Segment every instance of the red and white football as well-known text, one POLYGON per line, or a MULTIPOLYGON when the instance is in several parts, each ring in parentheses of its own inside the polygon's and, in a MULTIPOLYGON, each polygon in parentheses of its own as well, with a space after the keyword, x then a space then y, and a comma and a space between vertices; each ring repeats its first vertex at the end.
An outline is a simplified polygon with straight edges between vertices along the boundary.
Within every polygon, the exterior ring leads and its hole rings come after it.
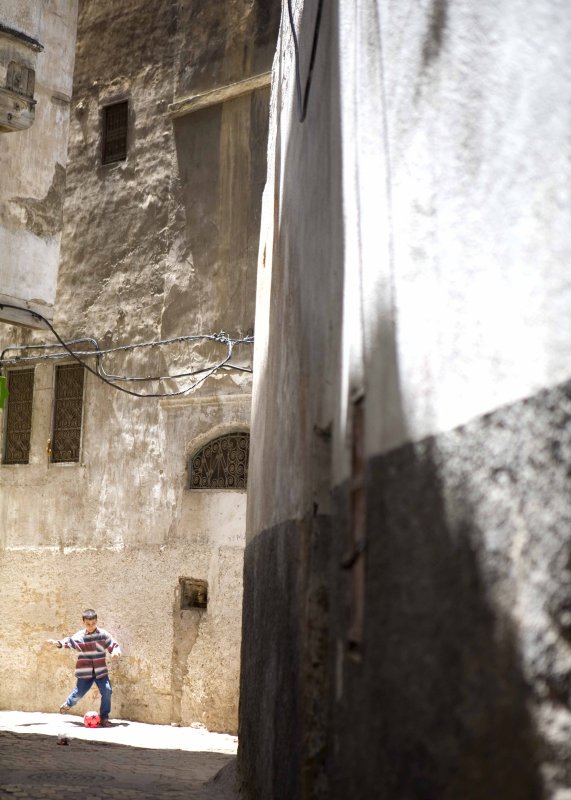
POLYGON ((95 728, 99 726, 100 722, 100 716, 97 712, 93 711, 88 711, 84 716, 84 723, 85 727, 91 728, 95 728))

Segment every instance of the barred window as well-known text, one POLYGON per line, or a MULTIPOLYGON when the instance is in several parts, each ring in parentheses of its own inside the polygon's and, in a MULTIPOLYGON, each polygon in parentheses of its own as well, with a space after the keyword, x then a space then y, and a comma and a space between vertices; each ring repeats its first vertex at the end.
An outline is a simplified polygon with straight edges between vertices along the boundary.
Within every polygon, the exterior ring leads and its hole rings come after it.
POLYGON ((221 436, 209 442, 191 457, 189 468, 189 489, 246 489, 247 481, 249 450, 249 434, 245 432, 236 432, 221 436))
POLYGON ((102 164, 107 164, 127 159, 128 110, 128 101, 124 101, 103 108, 102 164))
POLYGON ((9 370, 7 374, 8 399, 6 409, 4 456, 3 460, 5 464, 29 464, 34 378, 34 368, 22 370, 9 370))
POLYGON ((69 364, 56 367, 54 417, 52 441, 52 462, 78 462, 80 453, 82 415, 83 403, 84 368, 78 364, 69 364))

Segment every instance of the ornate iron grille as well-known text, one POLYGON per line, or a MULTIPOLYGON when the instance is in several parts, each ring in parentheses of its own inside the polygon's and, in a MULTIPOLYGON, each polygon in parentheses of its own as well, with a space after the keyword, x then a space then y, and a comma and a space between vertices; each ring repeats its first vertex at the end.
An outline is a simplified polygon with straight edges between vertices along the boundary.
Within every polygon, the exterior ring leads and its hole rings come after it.
POLYGON ((34 375, 34 369, 8 371, 7 379, 9 393, 7 407, 7 416, 5 434, 4 464, 27 464, 29 460, 32 414, 34 375))
POLYGON ((54 420, 52 442, 52 462, 79 462, 83 398, 84 370, 81 365, 71 364, 56 367, 54 420))
POLYGON ((247 483, 249 448, 249 434, 244 432, 225 434, 211 441, 192 456, 190 463, 190 474, 189 489, 246 489, 247 483))
POLYGON ((128 109, 128 100, 123 102, 108 106, 103 109, 103 140, 102 163, 105 164, 127 159, 128 109))

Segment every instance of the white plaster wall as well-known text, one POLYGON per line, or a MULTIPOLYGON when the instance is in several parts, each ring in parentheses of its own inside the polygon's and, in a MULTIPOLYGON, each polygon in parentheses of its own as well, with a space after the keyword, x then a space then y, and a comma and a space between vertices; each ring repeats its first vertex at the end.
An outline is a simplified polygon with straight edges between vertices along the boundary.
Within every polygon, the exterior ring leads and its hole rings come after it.
POLYGON ((42 4, 35 2, 26 2, 26 0, 2 0, 0 7, 0 11, 3 24, 25 33, 33 38, 39 39, 40 31, 40 23, 42 12, 42 4))
MULTIPOLYGON (((62 226, 63 188, 60 181, 55 194, 50 193, 58 165, 65 170, 67 159, 67 139, 69 127, 69 105, 72 87, 77 17, 77 0, 52 0, 42 3, 22 1, 0 0, 0 22, 38 40, 44 48, 37 56, 35 68, 35 122, 25 131, 3 134, 0 150, 0 170, 2 174, 0 189, 0 300, 12 304, 30 306, 51 320, 55 297, 62 226), (32 218, 39 202, 42 206, 43 224, 39 228, 32 218)), ((14 318, 13 312, 6 310, 1 318, 8 320, 14 318)))
MULTIPOLYGON (((568 379, 571 373, 571 236, 569 231, 571 154, 568 133, 571 126, 571 18, 559 0, 509 3, 432 0, 341 1, 338 5, 339 29, 330 26, 333 11, 325 3, 306 123, 297 122, 293 43, 287 14, 282 15, 282 28, 273 70, 269 154, 259 260, 253 405, 253 449, 248 536, 284 520, 301 518, 312 503, 312 454, 304 443, 312 426, 333 428, 329 486, 342 482, 350 472, 350 399, 364 392, 366 399, 366 446, 368 456, 453 428, 493 409, 568 379), (311 291, 310 277, 322 271, 325 277, 309 322, 296 304, 296 293, 311 291), (341 225, 343 298, 330 291, 337 281, 330 239, 341 225), (259 455, 275 448, 286 430, 291 459, 269 467, 259 455), (275 399, 273 385, 291 387, 287 395, 275 399), (308 190, 308 186, 321 186, 321 202, 308 190), (282 328, 281 339, 271 337, 276 325, 282 328), (339 340, 335 319, 343 321, 339 340)), ((306 74, 317 4, 293 3, 300 40, 302 82, 306 74)))
POLYGON ((347 165, 344 198, 347 214, 347 264, 358 264, 363 276, 361 298, 344 306, 353 309, 347 328, 363 329, 366 388, 374 397, 388 397, 379 413, 368 415, 368 451, 372 453, 454 427, 492 409, 567 379, 571 373, 571 279, 567 264, 571 255, 569 174, 571 168, 568 133, 571 122, 571 59, 567 44, 571 29, 571 18, 560 2, 473 3, 461 2, 416 4, 389 2, 341 4, 342 89, 344 161, 347 165), (386 372, 382 365, 383 317, 395 333, 396 380, 400 385, 401 399, 386 396, 386 372), (443 24, 443 32, 431 38, 431 25, 443 24), (400 402, 397 425, 391 405, 400 402), (356 208, 361 210, 360 225, 354 225, 356 208))
POLYGON ((51 319, 57 284, 57 270, 46 268, 50 265, 58 265, 61 235, 41 237, 27 230, 12 230, 7 227, 0 227, 0 248, 2 252, 2 290, 0 298, 11 304, 29 306, 51 319))

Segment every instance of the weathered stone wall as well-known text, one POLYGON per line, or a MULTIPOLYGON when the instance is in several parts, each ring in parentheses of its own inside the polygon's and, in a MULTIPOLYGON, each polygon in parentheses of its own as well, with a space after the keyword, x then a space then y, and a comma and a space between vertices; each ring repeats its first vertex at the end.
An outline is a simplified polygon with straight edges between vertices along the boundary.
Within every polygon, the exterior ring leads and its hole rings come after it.
MULTIPOLYGON (((92 605, 125 648, 121 661, 112 661, 113 715, 153 722, 202 723, 215 730, 236 730, 237 722, 243 552, 245 532, 245 491, 188 491, 188 459, 199 447, 222 433, 249 429, 251 378, 247 372, 218 373, 193 394, 163 400, 132 398, 109 387, 89 373, 86 378, 80 464, 49 464, 45 445, 50 436, 53 396, 53 363, 37 364, 30 465, 3 465, 0 471, 0 521, 3 544, 2 578, 6 608, 2 635, 10 645, 2 666, 0 703, 5 707, 52 709, 59 707, 71 685, 73 659, 42 647, 43 639, 77 630, 82 608, 92 605), (181 576, 208 581, 208 610, 179 611, 178 580, 181 576), (22 686, 34 680, 36 694, 23 694, 22 686)), ((109 2, 80 4, 61 260, 54 325, 67 339, 93 335, 105 347, 222 330, 236 337, 253 329, 256 260, 262 187, 265 171, 269 89, 261 89, 192 114, 171 119, 169 107, 174 101, 271 68, 270 28, 276 33, 280 4, 229 3, 217 30, 189 25, 199 5, 187 0, 109 2), (102 106, 117 99, 130 101, 127 160, 105 165, 101 163, 102 106), (252 35, 234 36, 237 20, 252 35), (200 81, 185 71, 193 63, 200 81), (254 45, 258 31, 265 44, 254 45)), ((225 354, 218 345, 178 345, 124 353, 107 362, 108 371, 123 375, 171 374, 225 354)), ((128 384, 135 391, 175 391, 189 384, 169 380, 160 385, 128 384)), ((3 329, 3 343, 29 341, 20 330, 3 329)), ((232 361, 247 366, 251 361, 250 347, 237 348, 232 361)), ((211 15, 218 4, 200 4, 211 15)))
MULTIPOLYGON (((0 152, 0 253, 0 302, 32 308, 51 319, 55 297, 61 237, 70 106, 76 35, 77 0, 50 0, 41 4, 26 1, 2 0, 0 4, 0 25, 20 33, 44 47, 41 51, 15 38, 3 35, 0 44, 0 91, 5 89, 8 64, 13 61, 35 70, 33 122, 28 129, 2 133, 0 152)), ((34 324, 34 320, 11 309, 0 310, 0 319, 34 324)))
MULTIPOLYGON (((244 601, 239 759, 247 798, 386 798, 419 800, 566 798, 570 786, 569 530, 571 306, 569 211, 569 16, 556 1, 502 5, 462 2, 351 2, 324 5, 306 121, 297 122, 292 37, 284 17, 272 83, 268 186, 265 193, 257 301, 255 366, 244 601)), ((300 40, 302 83, 307 73, 318 2, 293 3, 300 40)))

